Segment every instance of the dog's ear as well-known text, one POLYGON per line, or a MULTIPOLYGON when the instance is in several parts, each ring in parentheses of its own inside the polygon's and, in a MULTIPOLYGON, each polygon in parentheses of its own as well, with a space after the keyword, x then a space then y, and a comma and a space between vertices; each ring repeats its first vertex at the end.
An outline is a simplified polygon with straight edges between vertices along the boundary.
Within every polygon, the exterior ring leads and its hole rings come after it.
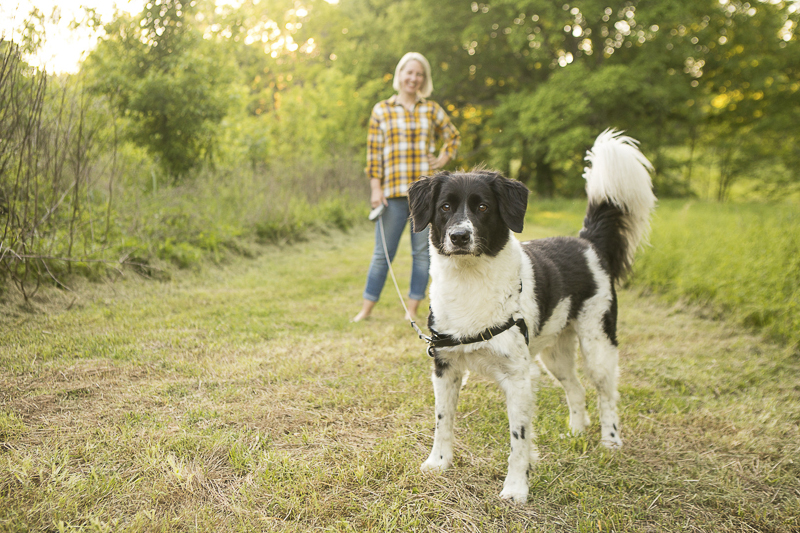
POLYGON ((412 222, 412 231, 417 233, 422 231, 431 223, 434 211, 434 204, 437 198, 442 181, 450 174, 446 172, 443 172, 431 177, 423 177, 411 185, 408 190, 408 199, 412 222))
POLYGON ((491 186, 498 200, 502 220, 513 232, 519 233, 523 230, 525 213, 527 208, 529 191, 525 185, 518 181, 506 178, 498 173, 493 173, 493 178, 491 186))

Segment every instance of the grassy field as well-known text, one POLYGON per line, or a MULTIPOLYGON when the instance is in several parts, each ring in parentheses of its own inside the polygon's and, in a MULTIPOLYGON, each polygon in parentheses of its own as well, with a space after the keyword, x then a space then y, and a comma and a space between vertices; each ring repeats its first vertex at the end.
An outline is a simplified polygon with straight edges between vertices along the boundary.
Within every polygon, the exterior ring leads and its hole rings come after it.
MULTIPOLYGON (((651 245, 638 258, 629 284, 661 295, 668 304, 682 303, 693 306, 705 315, 730 320, 750 329, 763 332, 772 339, 792 345, 800 351, 800 206, 790 203, 731 203, 725 204, 687 200, 664 200, 659 203, 652 221, 651 245)), ((581 200, 532 201, 528 218, 530 222, 566 234, 576 234, 582 224, 586 204, 581 200)))
POLYGON ((796 204, 725 204, 685 201, 662 202, 653 221, 652 248, 642 255, 636 267, 635 283, 649 287, 673 301, 681 300, 706 307, 714 313, 734 320, 747 327, 759 329, 776 339, 793 344, 800 350, 800 207, 796 204))
MULTIPOLYGON (((734 323, 703 318, 679 305, 629 289, 620 291, 622 451, 610 452, 600 446, 597 420, 584 437, 567 434, 567 409, 562 390, 546 377, 540 384, 537 424, 541 460, 531 474, 529 504, 517 507, 499 501, 509 446, 503 397, 495 384, 473 375, 460 396, 455 468, 438 477, 418 472, 433 439, 431 364, 388 285, 371 321, 351 325, 347 319, 357 311, 371 248, 371 227, 360 225, 346 234, 335 233, 283 248, 267 248, 261 255, 158 282, 129 277, 114 284, 84 286, 74 293, 43 292, 27 305, 5 302, 0 321, 0 531, 675 531, 800 531, 800 355, 795 348, 771 343, 734 323)), ((533 209, 525 238, 570 231, 583 209, 533 209)), ((398 276, 405 292, 410 264, 405 241, 397 262, 398 276)), ((595 415, 594 394, 589 391, 590 414, 595 415)))

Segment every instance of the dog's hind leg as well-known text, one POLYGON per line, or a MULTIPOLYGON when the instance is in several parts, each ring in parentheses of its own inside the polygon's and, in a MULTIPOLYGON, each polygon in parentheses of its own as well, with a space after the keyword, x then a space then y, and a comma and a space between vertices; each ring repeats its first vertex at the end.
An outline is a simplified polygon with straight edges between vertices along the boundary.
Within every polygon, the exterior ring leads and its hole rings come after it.
POLYGON ((575 357, 577 350, 577 342, 576 333, 573 326, 569 326, 561 332, 554 345, 542 351, 540 359, 551 374, 559 381, 565 392, 569 408, 570 415, 569 424, 573 434, 583 433, 590 422, 585 402, 585 391, 576 373, 576 364, 575 357))
POLYGON ((433 359, 435 367, 432 377, 435 399, 436 424, 433 447, 428 458, 421 466, 422 472, 441 472, 453 464, 453 446, 454 424, 459 393, 462 384, 463 370, 437 357, 433 359))
POLYGON ((608 448, 615 449, 621 447, 620 425, 616 407, 619 396, 617 388, 618 374, 618 349, 606 335, 585 335, 581 334, 579 338, 586 372, 597 389, 599 414, 601 429, 601 443, 608 448))

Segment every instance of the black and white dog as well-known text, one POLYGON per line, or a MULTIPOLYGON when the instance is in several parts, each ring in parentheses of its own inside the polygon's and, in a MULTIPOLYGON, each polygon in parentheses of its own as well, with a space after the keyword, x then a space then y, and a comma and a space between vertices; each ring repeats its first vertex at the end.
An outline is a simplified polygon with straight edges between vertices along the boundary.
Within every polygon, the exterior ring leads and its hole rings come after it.
POLYGON ((582 433, 589 423, 584 390, 575 372, 575 354, 579 343, 586 372, 597 389, 602 444, 612 449, 622 446, 617 409, 618 348, 616 334, 617 306, 615 283, 629 271, 637 248, 648 235, 650 215, 656 200, 652 192, 649 162, 636 146, 638 142, 615 131, 603 131, 586 157, 590 165, 585 172, 588 207, 580 237, 557 237, 520 243, 512 233, 522 231, 529 190, 522 184, 485 169, 466 173, 443 172, 412 184, 408 194, 414 229, 418 232, 430 224, 431 276, 429 328, 433 331, 429 354, 433 356, 436 427, 432 451, 421 467, 423 471, 442 471, 453 463, 453 428, 462 377, 469 368, 495 379, 506 395, 511 443, 508 472, 500 497, 518 503, 526 503, 528 492, 527 470, 537 456, 532 425, 535 383, 539 375, 536 356, 564 387, 569 406, 571 432, 582 433))

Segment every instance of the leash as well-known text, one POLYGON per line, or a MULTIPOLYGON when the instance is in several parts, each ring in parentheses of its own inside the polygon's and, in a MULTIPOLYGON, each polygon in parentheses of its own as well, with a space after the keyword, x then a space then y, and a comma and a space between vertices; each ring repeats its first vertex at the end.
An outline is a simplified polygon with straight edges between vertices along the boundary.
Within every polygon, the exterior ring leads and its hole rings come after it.
MULTIPOLYGON (((517 326, 524 338, 526 345, 529 345, 529 334, 527 326, 523 318, 515 319, 511 317, 502 325, 489 328, 474 336, 463 339, 457 339, 448 334, 442 334, 434 330, 431 326, 432 321, 429 317, 429 325, 432 335, 425 335, 412 318, 405 303, 394 274, 386 243, 384 228, 382 221, 382 212, 378 217, 378 222, 380 229, 383 249, 391 277, 402 306, 411 325, 421 340, 425 341, 428 346, 426 352, 432 358, 436 357, 436 348, 443 347, 452 347, 460 345, 487 341, 497 335, 506 331, 512 327, 517 326)), ((522 288, 520 283, 520 293, 522 288)))
POLYGON ((378 223, 380 228, 383 248, 386 260, 388 265, 390 274, 401 304, 412 327, 421 339, 430 345, 432 338, 424 334, 424 332, 417 326, 416 321, 412 319, 408 309, 405 303, 394 274, 391 261, 389 257, 382 220, 383 214, 378 217, 378 223))

